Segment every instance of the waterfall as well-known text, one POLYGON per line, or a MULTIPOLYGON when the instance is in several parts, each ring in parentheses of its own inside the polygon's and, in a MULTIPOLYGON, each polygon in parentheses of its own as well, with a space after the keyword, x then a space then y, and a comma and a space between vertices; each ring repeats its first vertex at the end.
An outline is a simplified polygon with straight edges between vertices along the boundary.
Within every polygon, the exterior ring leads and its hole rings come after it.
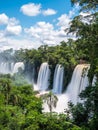
POLYGON ((13 70, 13 74, 18 72, 20 67, 23 71, 24 69, 24 63, 22 62, 18 62, 16 63, 15 64, 13 70))
MULTIPOLYGON (((57 92, 60 92, 57 88, 59 87, 55 87, 55 90, 53 87, 53 91, 55 91, 56 92, 56 96, 58 97, 57 107, 55 108, 53 108, 54 113, 55 112, 61 113, 63 112, 64 114, 64 109, 68 108, 68 102, 71 101, 73 102, 71 103, 77 104, 77 102, 82 102, 78 96, 82 91, 83 90, 89 85, 88 76, 87 78, 89 67, 90 69, 90 65, 88 64, 80 64, 76 66, 73 73, 71 81, 67 88, 66 92, 62 94, 57 94, 57 92)), ((56 82, 61 81, 56 79, 55 78, 57 77, 55 76, 59 77, 61 76, 57 76, 57 70, 59 74, 60 73, 59 70, 61 66, 57 65, 55 69, 54 77, 54 85, 55 83, 60 84, 56 82)), ((47 104, 45 102, 43 105, 44 110, 43 108, 43 112, 49 112, 49 108, 47 104)))
MULTIPOLYGON (((67 98, 65 94, 60 94, 62 93, 63 81, 64 69, 65 68, 60 65, 58 64, 57 63, 54 74, 53 87, 53 91, 52 89, 53 93, 55 93, 58 99, 57 106, 56 108, 53 108, 53 111, 56 112, 61 113, 59 112, 64 112, 64 110, 66 107, 67 98)), ((43 106, 44 110, 43 108, 43 112, 49 112, 49 108, 46 102, 45 104, 44 102, 43 106)))
POLYGON ((11 74, 13 70, 14 63, 12 62, 13 63, 5 62, 1 62, 0 65, 0 73, 3 74, 11 74))
POLYGON ((62 65, 57 64, 55 70, 54 74, 53 87, 53 93, 60 94, 62 93, 63 83, 64 67, 60 66, 62 65))
POLYGON ((33 67, 32 78, 32 83, 35 84, 35 67, 33 67))
POLYGON ((23 62, 18 62, 14 64, 14 62, 11 63, 7 62, 1 62, 0 65, 0 73, 3 74, 10 74, 17 73, 19 68, 22 68, 20 69, 24 70, 24 66, 23 62))
POLYGON ((94 75, 92 82, 92 86, 95 86, 96 85, 97 77, 94 75))
POLYGON ((48 63, 44 62, 46 63, 42 63, 40 67, 39 74, 38 72, 37 86, 39 90, 47 90, 49 85, 49 82, 50 72, 48 63))
POLYGON ((88 64, 79 64, 81 65, 77 65, 74 70, 71 81, 67 88, 66 93, 68 96, 70 102, 70 100, 75 104, 78 102, 80 102, 80 100, 78 96, 82 91, 83 90, 89 85, 87 74, 88 74, 88 70, 90 67, 90 65, 88 64))

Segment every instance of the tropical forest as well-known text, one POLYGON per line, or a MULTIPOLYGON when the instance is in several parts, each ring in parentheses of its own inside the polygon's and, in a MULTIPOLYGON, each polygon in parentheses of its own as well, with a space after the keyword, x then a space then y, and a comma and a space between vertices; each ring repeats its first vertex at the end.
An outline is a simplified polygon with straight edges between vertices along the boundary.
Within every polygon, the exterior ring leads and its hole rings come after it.
MULTIPOLYGON (((80 13, 75 16, 70 22, 69 27, 64 29, 64 33, 70 34, 75 38, 69 37, 67 41, 62 40, 56 45, 49 45, 45 44, 41 45, 37 48, 23 48, 15 50, 13 48, 7 49, 0 51, 0 130, 98 130, 98 0, 70 0, 72 7, 78 4, 80 13), (80 15, 82 11, 87 15, 80 15)), ((1 30, 0 33, 1 36, 1 30)))

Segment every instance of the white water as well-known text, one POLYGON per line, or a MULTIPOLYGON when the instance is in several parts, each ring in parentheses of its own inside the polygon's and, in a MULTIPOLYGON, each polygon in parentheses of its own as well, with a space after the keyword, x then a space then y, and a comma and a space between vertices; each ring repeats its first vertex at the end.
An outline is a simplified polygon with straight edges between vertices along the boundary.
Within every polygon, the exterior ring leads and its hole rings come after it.
POLYGON ((13 70, 14 65, 13 61, 12 63, 6 62, 1 62, 0 65, 0 73, 3 74, 11 74, 13 70))
POLYGON ((33 66, 32 78, 32 82, 34 87, 35 82, 34 78, 35 74, 35 68, 33 66))
POLYGON ((22 62, 18 62, 16 63, 15 64, 13 70, 13 74, 18 72, 20 67, 23 71, 24 69, 24 63, 22 62))
POLYGON ((61 94, 62 93, 63 85, 63 79, 64 71, 64 67, 60 66, 62 65, 57 64, 55 70, 54 74, 53 87, 53 93, 57 94, 61 94))
MULTIPOLYGON (((81 102, 78 96, 81 92, 83 90, 87 87, 89 83, 88 80, 87 73, 88 75, 88 70, 90 67, 90 65, 86 64, 79 64, 81 65, 77 65, 74 70, 71 81, 67 88, 66 92, 64 94, 56 95, 58 98, 57 107, 52 110, 55 112, 62 113, 64 112, 64 108, 65 109, 69 106, 67 105, 70 100, 75 104, 77 104, 77 102, 81 102)), ((44 104, 43 107, 44 108, 44 112, 49 112, 49 109, 47 104, 44 104)))
POLYGON ((92 83, 92 85, 93 87, 96 83, 97 79, 98 78, 94 75, 92 83))
POLYGON ((44 91, 48 89, 49 83, 50 73, 49 66, 47 62, 43 63, 42 63, 40 67, 40 69, 38 75, 37 83, 36 88, 37 86, 38 90, 44 91))
MULTIPOLYGON (((54 107, 52 110, 52 112, 63 113, 64 113, 64 112, 67 107, 68 98, 67 95, 63 94, 56 94, 56 95, 58 99, 57 105, 55 109, 54 107)), ((50 112, 49 109, 48 105, 45 103, 43 105, 43 112, 50 112)))
POLYGON ((68 85, 67 90, 65 94, 68 96, 68 100, 74 102, 72 103, 77 104, 77 102, 80 102, 79 95, 82 91, 83 90, 89 85, 87 74, 88 74, 88 70, 90 67, 90 65, 88 64, 79 64, 81 65, 77 65, 74 70, 70 84, 68 85))

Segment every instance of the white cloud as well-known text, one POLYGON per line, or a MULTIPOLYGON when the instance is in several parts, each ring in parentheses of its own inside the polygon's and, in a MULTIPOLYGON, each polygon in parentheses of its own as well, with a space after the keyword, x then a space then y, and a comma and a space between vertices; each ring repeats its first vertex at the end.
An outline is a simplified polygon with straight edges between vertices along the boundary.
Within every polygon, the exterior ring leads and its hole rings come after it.
POLYGON ((18 35, 22 32, 22 28, 20 24, 19 26, 19 22, 16 18, 12 17, 14 18, 9 18, 8 24, 7 25, 5 29, 5 35, 7 36, 14 35, 18 35))
POLYGON ((43 21, 44 22, 39 22, 29 28, 25 28, 24 30, 26 34, 32 38, 32 40, 34 40, 41 44, 56 45, 60 43, 60 42, 64 40, 65 41, 66 41, 70 38, 71 38, 75 39, 75 35, 71 34, 67 34, 67 30, 66 33, 64 30, 70 27, 70 23, 72 19, 72 18, 75 14, 76 11, 77 13, 78 7, 76 4, 75 8, 70 11, 68 15, 67 14, 63 14, 57 19, 58 21, 56 25, 57 25, 57 27, 55 30, 53 24, 47 23, 43 21))
POLYGON ((53 30, 53 25, 49 23, 44 22, 42 21, 43 22, 39 22, 38 21, 37 26, 40 28, 44 31, 46 31, 50 29, 51 30, 53 30))
POLYGON ((61 27, 62 30, 66 30, 64 29, 69 27, 69 24, 71 20, 69 16, 65 14, 63 14, 58 18, 58 22, 57 25, 61 27))
POLYGON ((0 14, 0 24, 3 24, 1 25, 6 24, 7 24, 9 19, 7 15, 5 13, 1 13, 3 14, 0 14))
POLYGON ((57 25, 61 27, 62 30, 64 30, 70 26, 70 23, 72 19, 77 13, 79 9, 79 4, 78 3, 74 5, 76 6, 71 10, 70 10, 68 14, 63 14, 58 18, 58 22, 57 25))
POLYGON ((45 16, 54 15, 58 12, 53 9, 48 8, 47 10, 41 10, 41 4, 28 3, 30 4, 26 4, 22 6, 21 6, 20 10, 24 15, 31 16, 36 16, 40 14, 43 14, 45 16))
POLYGON ((6 28, 6 35, 19 35, 22 31, 22 27, 19 25, 13 25, 15 26, 8 25, 6 28))
POLYGON ((34 48, 35 45, 33 44, 37 44, 32 41, 26 38, 22 39, 8 38, 8 43, 11 49, 12 48, 16 50, 21 49, 19 48, 28 49, 34 48))
POLYGON ((53 25, 49 23, 42 22, 38 22, 35 26, 31 26, 30 28, 26 28, 25 31, 26 33, 31 34, 29 35, 37 38, 38 38, 43 35, 48 35, 53 29, 53 25))
MULTIPOLYGON (((28 49, 40 47, 38 46, 46 44, 49 45, 56 45, 60 43, 62 40, 67 41, 68 38, 72 38, 76 36, 71 35, 73 34, 67 35, 67 32, 64 32, 65 29, 69 27, 69 24, 74 15, 77 15, 75 14, 76 10, 74 9, 73 9, 69 12, 68 16, 67 14, 63 14, 58 18, 56 19, 55 24, 56 22, 55 27, 54 29, 54 25, 48 22, 43 21, 39 22, 38 22, 30 27, 22 29, 22 27, 19 22, 16 18, 10 18, 5 14, 4 13, 3 17, 6 16, 5 19, 5 23, 2 21, 0 21, 2 24, 6 24, 5 29, 1 31, 0 32, 0 49, 7 49, 11 48, 15 49, 24 48, 28 48, 28 49), (19 34, 22 32, 22 35, 19 34), (24 32, 21 31, 23 30, 24 32)), ((43 14, 43 9, 42 11, 41 9, 41 5, 40 4, 36 4, 36 5, 32 3, 32 4, 23 5, 21 8, 21 11, 26 15, 31 16, 35 16, 41 13, 44 15, 52 15, 52 13, 48 12, 49 10, 44 10, 45 11, 46 11, 46 14, 43 14), (32 5, 30 6, 28 8, 28 5, 32 5), (33 7, 35 8, 32 8, 33 7)), ((1 14, 0 16, 2 16, 1 14)))
POLYGON ((20 10, 21 10, 22 13, 28 16, 36 16, 41 13, 40 8, 41 10, 41 4, 28 3, 30 4, 26 4, 22 6, 20 10))
POLYGON ((14 17, 13 17, 9 19, 8 24, 8 25, 12 26, 20 24, 19 23, 19 21, 14 17))
POLYGON ((25 28, 25 30, 24 30, 26 34, 32 38, 32 40, 34 40, 41 44, 55 45, 59 44, 62 40, 66 40, 65 41, 67 40, 66 32, 65 34, 64 30, 58 29, 55 30, 52 24, 44 22, 39 22, 34 26, 29 27, 31 28, 25 28))
POLYGON ((7 36, 5 41, 0 43, 0 51, 12 48, 15 50, 19 50, 20 48, 27 49, 38 48, 41 44, 33 41, 29 39, 24 37, 24 38, 21 39, 9 37, 8 38, 7 36))
POLYGON ((55 10, 51 9, 47 9, 47 10, 42 11, 43 15, 46 16, 51 15, 55 15, 57 12, 55 10))
POLYGON ((75 5, 73 9, 69 11, 69 17, 72 18, 76 15, 77 15, 80 8, 80 7, 78 3, 76 4, 75 5))
POLYGON ((4 32, 2 31, 0 31, 0 43, 6 42, 6 37, 5 39, 4 32))
MULTIPOLYGON (((4 14, 0 14, 0 24, 3 24, 1 25, 5 24, 5 28, 2 30, 3 38, 1 38, 1 31, 0 34, 0 38, 2 39, 6 39, 3 37, 13 35, 19 35, 21 33, 22 29, 21 25, 19 25, 19 21, 14 17, 10 18, 5 14, 3 13, 4 14)), ((1 41, 1 40, 0 39, 0 41, 1 41)))
POLYGON ((50 32, 53 31, 53 25, 49 23, 43 22, 38 22, 38 24, 37 22, 35 26, 31 26, 30 28, 26 28, 25 31, 27 33, 31 35, 29 36, 40 38, 41 36, 45 36, 48 35, 49 37, 50 32))

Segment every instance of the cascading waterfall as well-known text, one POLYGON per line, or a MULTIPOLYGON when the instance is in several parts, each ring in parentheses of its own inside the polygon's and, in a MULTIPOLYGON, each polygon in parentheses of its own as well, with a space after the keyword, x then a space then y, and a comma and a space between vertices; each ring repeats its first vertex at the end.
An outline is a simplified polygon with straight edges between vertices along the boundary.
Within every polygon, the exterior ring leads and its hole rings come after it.
POLYGON ((35 84, 35 68, 33 66, 33 70, 32 74, 33 72, 32 77, 32 83, 35 84))
POLYGON ((13 70, 13 74, 18 72, 20 67, 23 71, 24 69, 24 63, 22 62, 18 62, 16 63, 15 64, 13 70))
POLYGON ((77 102, 80 102, 79 95, 82 91, 83 90, 89 85, 87 74, 88 74, 88 70, 90 67, 90 65, 88 64, 79 64, 81 65, 77 65, 74 70, 70 84, 68 86, 65 94, 67 94, 68 98, 68 100, 74 102, 72 103, 77 104, 77 102))
POLYGON ((13 72, 14 66, 15 63, 13 61, 11 64, 11 74, 13 72))
MULTIPOLYGON (((81 65, 77 65, 74 70, 71 81, 67 88, 66 92, 62 94, 58 94, 60 95, 56 94, 56 95, 58 98, 57 107, 52 110, 59 113, 65 112, 64 111, 64 109, 68 107, 68 105, 67 105, 69 101, 71 101, 75 104, 77 104, 77 102, 81 102, 81 101, 78 96, 81 92, 83 90, 87 87, 89 83, 88 80, 88 76, 87 78, 88 71, 90 67, 90 65, 88 64, 79 64, 81 65)), ((48 108, 47 104, 44 104, 44 112, 49 112, 49 108, 48 108)))
POLYGON ((49 66, 47 62, 43 63, 42 62, 38 75, 37 84, 38 90, 39 90, 43 91, 48 89, 49 83, 50 71, 49 66))
POLYGON ((33 67, 32 76, 32 81, 33 87, 35 91, 38 91, 38 87, 35 81, 35 67, 33 67))
MULTIPOLYGON (((55 69, 54 76, 53 86, 53 90, 52 90, 55 95, 56 93, 57 99, 58 97, 57 107, 52 109, 54 110, 52 111, 59 112, 64 112, 64 110, 66 107, 66 105, 67 99, 65 94, 60 94, 62 93, 63 83, 64 69, 64 67, 58 64, 57 64, 55 69)), ((44 111, 45 112, 49 112, 49 109, 47 104, 45 102, 43 106, 44 108, 43 112, 44 111)))
MULTIPOLYGON (((53 85, 53 91, 56 95, 57 93, 58 100, 56 109, 53 109, 53 111, 60 112, 64 112, 64 110, 67 106, 67 102, 71 100, 74 104, 75 104, 80 101, 79 97, 78 96, 81 92, 83 90, 88 86, 88 80, 87 73, 88 75, 88 70, 90 67, 90 65, 88 64, 80 64, 79 66, 78 64, 74 70, 71 81, 67 88, 66 92, 63 94, 61 94, 62 90, 63 79, 64 69, 61 65, 57 65, 55 69, 53 85), (62 105, 62 109, 61 107, 62 105)), ((42 64, 39 71, 37 83, 38 90, 44 91, 48 89, 49 83, 50 72, 48 63, 42 63, 42 64)), ((24 66, 23 62, 18 62, 14 64, 14 62, 11 63, 7 62, 0 62, 0 73, 4 74, 8 74, 8 73, 12 74, 13 73, 17 73, 20 67, 23 71, 24 68, 24 66)), ((44 107, 46 112, 49 111, 48 109, 44 107)), ((96 80, 95 76, 94 79, 93 84, 94 84, 96 80)))
POLYGON ((98 78, 94 75, 92 82, 92 86, 95 86, 97 79, 98 78))
POLYGON ((1 62, 0 65, 0 73, 3 74, 11 74, 13 70, 14 65, 13 61, 12 63, 6 62, 1 62))
POLYGON ((64 67, 60 66, 62 65, 57 64, 55 70, 54 74, 53 87, 53 93, 57 94, 61 94, 62 93, 63 83, 64 67))

